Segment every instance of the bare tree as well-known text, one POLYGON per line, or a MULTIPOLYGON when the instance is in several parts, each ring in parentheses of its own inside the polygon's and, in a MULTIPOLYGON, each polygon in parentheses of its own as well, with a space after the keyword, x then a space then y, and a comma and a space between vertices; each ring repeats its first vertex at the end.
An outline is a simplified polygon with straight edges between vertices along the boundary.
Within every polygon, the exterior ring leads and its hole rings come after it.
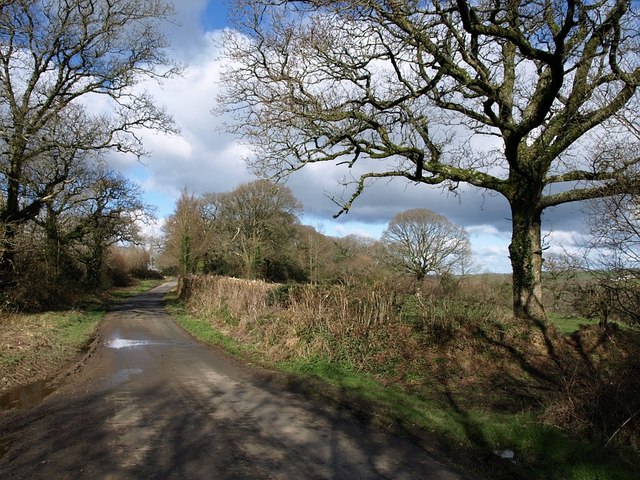
POLYGON ((184 275, 198 272, 205 258, 210 247, 211 239, 207 234, 205 211, 205 204, 203 199, 184 188, 176 204, 173 214, 167 218, 163 228, 164 232, 164 251, 178 268, 180 274, 184 275))
MULTIPOLYGON (((600 325, 606 327, 609 316, 629 323, 640 324, 640 189, 630 185, 627 194, 611 196, 589 202, 588 206, 590 239, 586 249, 586 262, 595 281, 591 286, 591 291, 584 295, 585 300, 590 300, 593 305, 592 310, 600 316, 600 325)), ((631 154, 635 154, 640 146, 628 140, 623 151, 626 158, 631 154)))
POLYGON ((282 272, 275 271, 287 263, 292 269, 298 258, 291 250, 294 238, 298 233, 298 212, 301 206, 287 187, 274 184, 266 179, 240 185, 230 192, 209 193, 199 196, 184 190, 177 202, 174 212, 167 220, 164 226, 164 243, 165 265, 172 263, 179 266, 180 273, 214 272, 256 278, 282 279, 282 272))
POLYGON ((150 217, 148 208, 142 200, 140 188, 122 176, 99 163, 93 165, 87 158, 87 163, 72 170, 64 190, 45 204, 40 213, 33 221, 22 223, 14 239, 16 247, 13 288, 2 292, 3 308, 20 308, 35 309, 68 306, 76 300, 74 292, 103 286, 115 278, 111 253, 113 245, 136 242, 139 238, 140 223, 150 217))
POLYGON ((337 162, 353 169, 355 184, 353 195, 344 202, 341 213, 350 210, 353 201, 373 179, 398 176, 412 182, 456 188, 460 183, 501 193, 511 206, 512 238, 509 250, 513 273, 514 314, 543 324, 541 219, 543 211, 552 206, 624 192, 626 185, 619 181, 639 159, 637 155, 623 162, 611 162, 592 153, 593 145, 624 134, 636 120, 640 71, 638 5, 630 0, 563 0, 554 2, 542 0, 506 2, 453 0, 411 1, 364 0, 326 1, 236 0, 237 31, 228 31, 225 41, 228 68, 224 76, 226 87, 220 96, 226 111, 237 115, 236 130, 255 146, 255 168, 281 176, 315 162, 337 162))
POLYGON ((382 236, 382 240, 386 248, 386 260, 392 268, 415 276, 417 280, 421 280, 428 274, 454 273, 464 266, 471 255, 471 248, 468 234, 465 229, 451 222, 444 217, 428 209, 411 209, 394 216, 382 236))
POLYGON ((383 256, 382 252, 383 248, 380 242, 369 237, 356 234, 351 234, 346 236, 333 239, 336 251, 332 261, 333 279, 345 285, 364 284, 383 278, 386 272, 380 260, 383 256))
POLYGON ((36 218, 44 206, 63 190, 69 178, 69 163, 82 157, 82 152, 114 150, 140 155, 144 154, 137 128, 152 128, 170 132, 173 128, 170 117, 145 93, 135 88, 142 79, 168 77, 178 72, 165 55, 166 42, 158 27, 158 22, 168 19, 172 12, 170 5, 162 0, 16 0, 0 3, 0 185, 4 196, 0 216, 4 234, 0 248, 0 279, 4 285, 11 282, 15 251, 13 239, 19 226, 36 218), (99 98, 107 99, 109 112, 97 112, 89 106, 99 98))
MULTIPOLYGON (((105 261, 111 246, 118 243, 139 241, 140 222, 151 215, 151 208, 143 202, 141 189, 138 185, 128 180, 124 176, 101 165, 88 168, 81 172, 76 171, 67 189, 53 200, 46 203, 44 214, 33 220, 43 228, 46 242, 57 250, 66 252, 66 259, 72 259, 83 264, 86 272, 83 282, 93 288, 99 285, 105 261)), ((68 280, 61 277, 62 282, 68 280)))
POLYGON ((251 278, 261 276, 269 278, 275 276, 268 270, 284 260, 289 253, 287 247, 296 232, 293 227, 298 223, 298 213, 302 207, 287 187, 273 183, 267 180, 258 180, 241 185, 230 192, 219 195, 218 223, 227 233, 229 252, 240 260, 244 276, 251 278))

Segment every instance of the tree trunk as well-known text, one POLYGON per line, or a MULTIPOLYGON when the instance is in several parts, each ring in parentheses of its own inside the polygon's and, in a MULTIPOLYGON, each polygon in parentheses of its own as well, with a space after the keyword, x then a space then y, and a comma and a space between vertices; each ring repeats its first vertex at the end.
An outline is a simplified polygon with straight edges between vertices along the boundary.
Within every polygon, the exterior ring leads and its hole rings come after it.
POLYGON ((15 242, 17 234, 16 229, 16 225, 13 223, 5 223, 2 227, 3 231, 1 232, 2 238, 0 245, 1 252, 0 255, 0 292, 8 289, 14 286, 16 281, 15 274, 15 259, 16 253, 15 242))
POLYGON ((100 239, 93 239, 94 244, 90 248, 89 255, 86 262, 87 270, 87 283, 89 287, 96 288, 101 286, 103 278, 102 274, 105 261, 106 251, 105 253, 106 248, 103 244, 100 239))
POLYGON ((189 234, 183 234, 181 241, 180 264, 181 270, 181 274, 184 276, 188 275, 193 272, 191 270, 191 240, 189 234))
MULTIPOLYGON (((5 195, 5 200, 0 217, 2 224, 2 240, 0 246, 1 250, 0 257, 0 292, 14 286, 16 282, 15 273, 16 241, 18 234, 19 224, 22 220, 19 216, 20 207, 19 200, 20 184, 18 180, 21 174, 20 163, 13 160, 10 163, 12 168, 7 176, 7 189, 5 195)), ((20 148, 24 149, 21 143, 20 147, 11 147, 9 157, 12 158, 11 152, 20 148)))
POLYGON ((517 318, 528 320, 541 325, 546 324, 546 314, 543 306, 542 293, 542 257, 541 234, 541 212, 528 202, 523 202, 516 205, 512 204, 512 240, 509 246, 510 258, 513 271, 513 299, 514 313, 517 318))

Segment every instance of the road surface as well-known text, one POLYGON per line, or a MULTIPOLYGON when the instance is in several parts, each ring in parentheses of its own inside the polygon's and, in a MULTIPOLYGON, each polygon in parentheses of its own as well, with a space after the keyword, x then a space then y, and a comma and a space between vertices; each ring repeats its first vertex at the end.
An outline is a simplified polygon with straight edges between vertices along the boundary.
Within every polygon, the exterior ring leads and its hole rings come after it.
POLYGON ((13 410, 0 415, 0 479, 254 479, 263 478, 286 479, 454 479, 467 478, 433 458, 409 440, 378 431, 373 427, 351 419, 348 414, 313 401, 269 382, 264 375, 239 365, 189 337, 171 319, 162 308, 162 297, 174 284, 166 284, 121 304, 104 318, 97 348, 78 372, 37 407, 27 410, 13 410))

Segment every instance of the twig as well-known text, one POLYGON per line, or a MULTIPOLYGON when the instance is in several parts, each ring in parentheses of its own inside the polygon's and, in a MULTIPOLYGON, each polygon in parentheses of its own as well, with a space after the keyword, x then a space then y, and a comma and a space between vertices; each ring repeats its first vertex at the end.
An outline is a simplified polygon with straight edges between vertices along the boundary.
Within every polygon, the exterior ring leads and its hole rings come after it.
POLYGON ((622 423, 622 424, 611 436, 604 445, 604 447, 607 447, 608 445, 618 432, 624 428, 626 424, 630 422, 639 412, 640 414, 640 410, 638 411, 637 411, 633 414, 626 420, 622 423))

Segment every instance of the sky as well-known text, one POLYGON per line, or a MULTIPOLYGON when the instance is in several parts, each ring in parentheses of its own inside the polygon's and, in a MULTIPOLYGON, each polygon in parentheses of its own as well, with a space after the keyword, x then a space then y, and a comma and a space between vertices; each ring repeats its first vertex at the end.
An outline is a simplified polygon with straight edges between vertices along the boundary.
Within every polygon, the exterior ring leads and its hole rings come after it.
MULTIPOLYGON (((184 188, 197 194, 229 191, 241 184, 255 180, 242 159, 248 151, 235 137, 221 130, 221 118, 213 114, 221 64, 216 42, 222 29, 229 28, 224 0, 175 0, 176 20, 164 28, 171 43, 171 55, 186 67, 182 76, 164 81, 162 85, 150 84, 146 88, 173 116, 180 133, 169 137, 146 131, 143 135, 144 146, 150 154, 140 162, 133 158, 114 155, 108 161, 144 188, 146 201, 156 207, 159 223, 173 212, 176 200, 184 188)), ((340 182, 344 175, 343 171, 328 163, 306 167, 288 178, 287 185, 304 207, 302 223, 310 225, 327 235, 338 236, 356 234, 379 238, 393 216, 410 208, 428 208, 465 227, 470 234, 474 256, 479 272, 510 272, 508 249, 511 231, 510 212, 506 200, 496 194, 462 186, 455 195, 438 188, 411 184, 397 180, 382 180, 365 190, 347 215, 332 219, 339 209, 329 197, 344 194, 340 182)), ((579 205, 569 205, 547 210, 543 217, 544 240, 550 251, 572 250, 580 239, 584 221, 579 205)))

